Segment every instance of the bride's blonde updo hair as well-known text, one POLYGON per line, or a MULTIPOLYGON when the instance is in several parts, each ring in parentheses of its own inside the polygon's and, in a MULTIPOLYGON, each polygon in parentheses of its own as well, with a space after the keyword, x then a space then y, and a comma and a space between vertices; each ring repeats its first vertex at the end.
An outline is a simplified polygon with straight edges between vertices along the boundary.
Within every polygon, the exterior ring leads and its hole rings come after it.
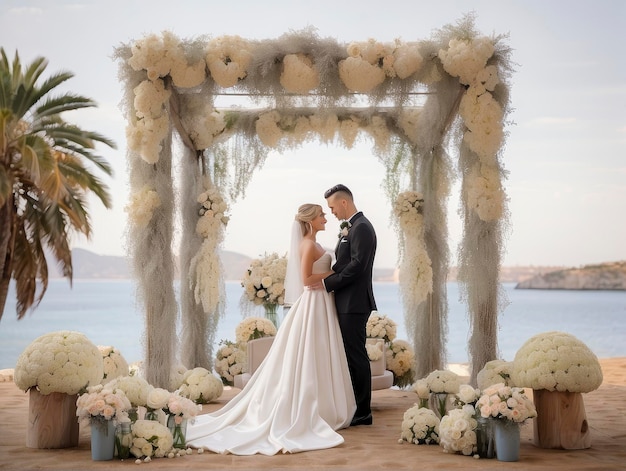
POLYGON ((323 210, 320 204, 304 204, 299 207, 296 215, 295 220, 299 222, 303 237, 304 236, 312 232, 312 230, 310 222, 318 216, 323 210))

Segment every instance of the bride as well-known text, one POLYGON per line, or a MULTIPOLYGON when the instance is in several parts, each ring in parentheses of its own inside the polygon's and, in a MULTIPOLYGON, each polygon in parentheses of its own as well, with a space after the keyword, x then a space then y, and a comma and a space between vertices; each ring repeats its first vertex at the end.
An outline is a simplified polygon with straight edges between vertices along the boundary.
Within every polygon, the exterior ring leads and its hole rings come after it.
POLYGON ((268 355, 240 393, 218 411, 198 417, 187 429, 187 444, 192 447, 203 448, 219 453, 230 453, 239 455, 293 453, 333 447, 343 443, 343 437, 335 431, 349 426, 356 409, 355 400, 333 297, 324 290, 304 289, 317 283, 330 274, 331 256, 316 241, 317 232, 325 229, 326 218, 321 205, 305 204, 299 207, 294 223, 287 270, 285 300, 287 304, 293 303, 278 331, 268 355))

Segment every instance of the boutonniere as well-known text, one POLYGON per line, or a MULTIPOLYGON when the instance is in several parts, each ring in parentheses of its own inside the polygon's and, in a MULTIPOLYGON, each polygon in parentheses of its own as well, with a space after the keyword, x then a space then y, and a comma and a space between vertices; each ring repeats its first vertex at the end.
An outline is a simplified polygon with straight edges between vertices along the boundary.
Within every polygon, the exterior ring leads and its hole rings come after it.
POLYGON ((340 231, 338 235, 339 238, 346 237, 348 236, 349 230, 351 227, 351 225, 349 221, 343 221, 340 225, 340 231))

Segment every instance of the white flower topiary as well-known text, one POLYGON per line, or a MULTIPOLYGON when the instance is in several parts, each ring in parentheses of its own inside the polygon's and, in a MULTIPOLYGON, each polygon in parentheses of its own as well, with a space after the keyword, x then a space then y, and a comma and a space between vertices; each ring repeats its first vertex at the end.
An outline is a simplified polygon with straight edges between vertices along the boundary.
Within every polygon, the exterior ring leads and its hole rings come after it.
POLYGON ((543 389, 550 391, 562 391, 583 393, 593 391, 601 385, 603 377, 599 362, 595 354, 581 341, 572 335, 562 332, 552 331, 532 336, 516 353, 511 374, 513 382, 516 386, 531 388, 536 390, 543 389))
POLYGON ((19 357, 14 372, 14 382, 20 389, 27 390, 35 386, 44 396, 54 392, 74 395, 90 386, 100 384, 103 377, 104 371, 102 355, 97 347, 82 333, 71 331, 59 331, 42 335, 33 341, 22 353, 19 357))

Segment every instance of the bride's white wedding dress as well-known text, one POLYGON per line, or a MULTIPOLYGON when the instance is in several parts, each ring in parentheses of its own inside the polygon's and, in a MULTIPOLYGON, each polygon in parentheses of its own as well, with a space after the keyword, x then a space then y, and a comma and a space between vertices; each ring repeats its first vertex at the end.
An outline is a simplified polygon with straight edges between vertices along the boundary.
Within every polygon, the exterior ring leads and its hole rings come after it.
MULTIPOLYGON (((240 455, 290 453, 329 448, 343 443, 343 438, 336 430, 349 426, 356 409, 355 401, 333 297, 324 290, 306 290, 290 309, 278 331, 268 355, 248 382, 243 390, 221 409, 211 414, 198 416, 193 424, 189 424, 186 437, 188 446, 207 449, 219 453, 230 453, 240 455)), ((330 270, 331 256, 325 252, 313 265, 313 273, 322 273, 330 270)))

